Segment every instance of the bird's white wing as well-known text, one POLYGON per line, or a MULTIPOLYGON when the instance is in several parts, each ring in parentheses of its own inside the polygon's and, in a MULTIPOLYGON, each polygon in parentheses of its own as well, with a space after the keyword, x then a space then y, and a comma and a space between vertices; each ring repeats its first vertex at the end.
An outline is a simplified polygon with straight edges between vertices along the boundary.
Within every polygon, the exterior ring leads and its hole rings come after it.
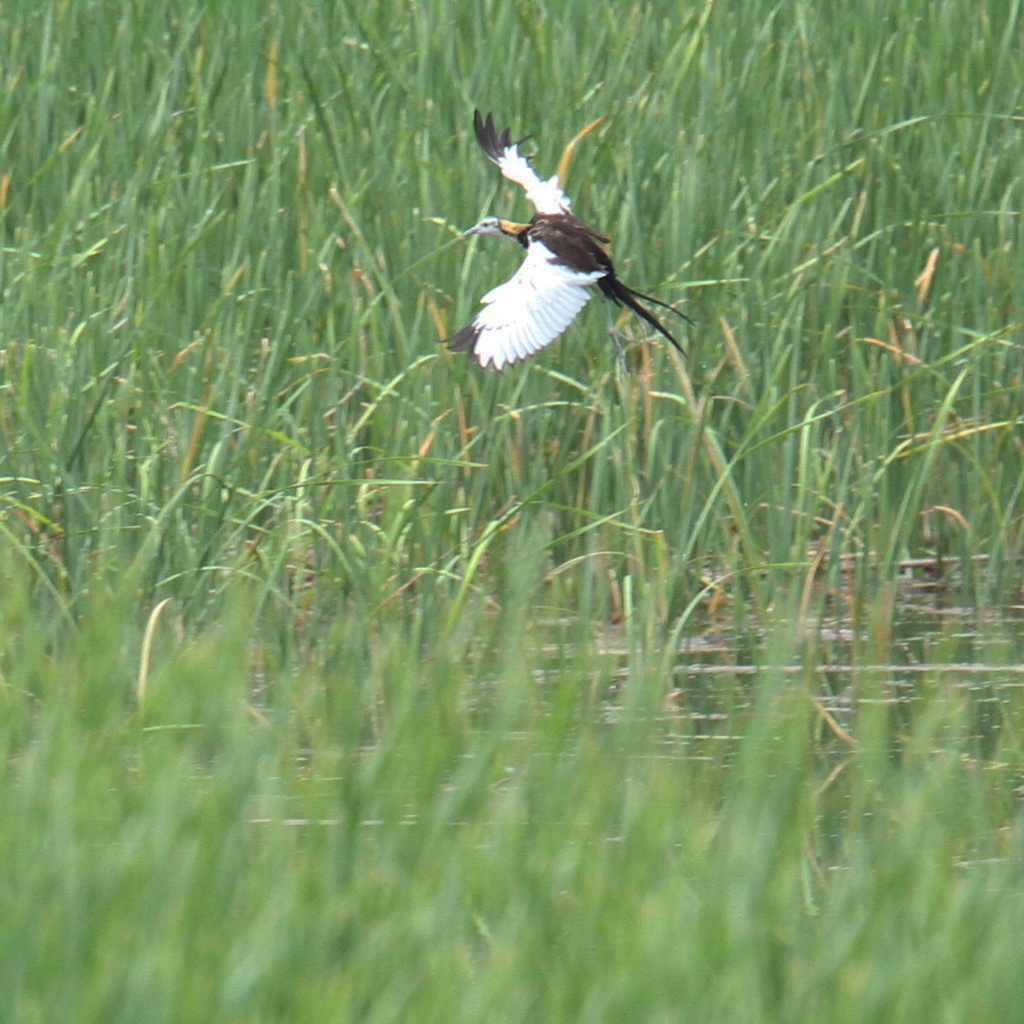
POLYGON ((452 349, 468 350, 482 368, 492 363, 499 370, 542 349, 562 333, 592 296, 586 288, 600 279, 604 272, 581 273, 555 262, 555 255, 540 242, 531 241, 522 264, 514 276, 485 294, 480 301, 486 306, 468 326, 450 339, 452 349))
POLYGON ((487 157, 498 166, 505 177, 521 186, 539 214, 570 213, 571 201, 561 189, 557 174, 546 180, 541 179, 532 168, 528 158, 519 151, 519 142, 513 144, 508 127, 499 135, 495 129, 493 115, 489 114, 485 120, 477 110, 474 117, 474 128, 479 145, 487 157))

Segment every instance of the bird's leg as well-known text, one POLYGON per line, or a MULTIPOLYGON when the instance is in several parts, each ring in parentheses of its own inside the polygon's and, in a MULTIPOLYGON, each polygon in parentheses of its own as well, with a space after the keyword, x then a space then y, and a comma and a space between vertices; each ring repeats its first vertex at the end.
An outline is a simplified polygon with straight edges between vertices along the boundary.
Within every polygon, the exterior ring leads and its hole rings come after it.
POLYGON ((612 339, 616 349, 618 375, 623 381, 628 375, 625 353, 619 334, 615 325, 610 302, 606 299, 604 303, 608 330, 609 334, 612 339))

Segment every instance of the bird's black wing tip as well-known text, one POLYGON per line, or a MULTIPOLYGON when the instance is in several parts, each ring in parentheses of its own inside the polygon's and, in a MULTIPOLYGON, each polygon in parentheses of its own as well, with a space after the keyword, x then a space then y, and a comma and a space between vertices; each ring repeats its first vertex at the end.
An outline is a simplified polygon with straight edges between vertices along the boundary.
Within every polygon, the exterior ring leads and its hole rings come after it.
POLYGON ((441 341, 441 343, 446 345, 450 351, 466 351, 470 357, 475 359, 475 347, 481 332, 480 328, 474 323, 470 323, 459 331, 441 341))
POLYGON ((490 160, 497 163, 503 158, 507 149, 513 145, 511 138, 511 130, 507 127, 499 134, 496 129, 492 112, 484 118, 478 108, 474 113, 474 130, 476 138, 481 149, 490 160))

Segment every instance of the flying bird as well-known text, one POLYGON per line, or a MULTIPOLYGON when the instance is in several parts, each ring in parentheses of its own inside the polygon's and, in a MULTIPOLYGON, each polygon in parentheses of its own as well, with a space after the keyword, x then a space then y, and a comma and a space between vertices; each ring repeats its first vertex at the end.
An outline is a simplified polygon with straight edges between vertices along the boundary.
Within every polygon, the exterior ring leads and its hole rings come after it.
MULTIPOLYGON (((669 309, 691 324, 690 318, 673 307, 625 285, 617 276, 607 247, 611 239, 588 226, 571 213, 571 201, 561 189, 557 175, 542 181, 520 149, 523 139, 513 143, 509 127, 498 134, 491 113, 484 119, 478 109, 474 115, 475 136, 485 155, 500 168, 502 175, 521 186, 537 212, 526 225, 488 215, 464 234, 498 235, 513 239, 525 248, 526 256, 516 273, 507 281, 488 291, 480 300, 484 307, 468 325, 442 341, 453 351, 466 351, 482 368, 492 364, 497 370, 530 356, 557 338, 568 326, 591 297, 590 287, 596 285, 607 299, 616 305, 625 304, 683 353, 682 345, 638 299, 669 309)), ((625 359, 609 315, 609 328, 622 365, 625 359)))

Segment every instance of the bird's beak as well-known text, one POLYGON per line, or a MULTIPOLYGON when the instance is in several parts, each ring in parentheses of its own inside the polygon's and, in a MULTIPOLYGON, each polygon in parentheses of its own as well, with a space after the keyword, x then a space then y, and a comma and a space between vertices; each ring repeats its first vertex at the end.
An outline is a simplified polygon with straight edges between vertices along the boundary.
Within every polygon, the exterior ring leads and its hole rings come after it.
POLYGON ((467 237, 479 233, 481 225, 477 224, 463 232, 463 237, 467 237))

